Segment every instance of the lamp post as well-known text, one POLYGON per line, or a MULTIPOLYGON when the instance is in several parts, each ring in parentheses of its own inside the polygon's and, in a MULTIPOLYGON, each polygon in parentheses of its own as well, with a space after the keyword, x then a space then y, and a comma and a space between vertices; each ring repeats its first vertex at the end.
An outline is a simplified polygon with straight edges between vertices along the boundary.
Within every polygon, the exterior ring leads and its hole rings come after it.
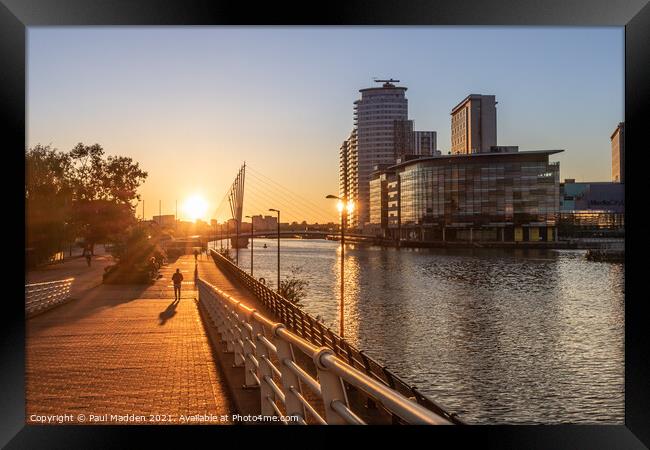
POLYGON ((276 209, 270 208, 269 211, 277 213, 277 288, 278 294, 280 291, 280 211, 276 209))
POLYGON ((253 217, 247 215, 246 218, 251 218, 251 278, 253 275, 253 264, 254 248, 253 250, 254 244, 254 227, 253 223, 254 223, 253 217))
POLYGON ((341 216, 341 259, 340 266, 341 264, 340 287, 340 329, 339 333, 342 339, 344 336, 344 305, 345 267, 344 263, 345 245, 345 230, 347 223, 347 215, 353 211, 354 207, 354 203, 351 201, 346 201, 345 197, 342 199, 337 196, 327 194, 326 199, 334 199, 338 200, 337 208, 341 216))

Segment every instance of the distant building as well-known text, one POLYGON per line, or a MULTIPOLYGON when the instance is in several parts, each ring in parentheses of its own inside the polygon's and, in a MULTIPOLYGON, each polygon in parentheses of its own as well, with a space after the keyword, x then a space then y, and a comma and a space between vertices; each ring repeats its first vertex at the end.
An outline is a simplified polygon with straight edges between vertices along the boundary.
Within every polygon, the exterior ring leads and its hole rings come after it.
POLYGON ((624 123, 620 122, 610 137, 612 153, 612 176, 611 178, 612 182, 620 183, 624 183, 625 163, 625 150, 624 127, 624 123))
POLYGON ((429 156, 440 155, 440 153, 437 149, 437 135, 435 131, 413 131, 413 137, 414 145, 411 154, 423 156, 429 156))
POLYGON ((352 177, 349 173, 350 157, 350 149, 352 138, 351 136, 343 142, 339 151, 339 197, 344 198, 348 197, 350 188, 349 184, 352 177))
POLYGON ((491 147, 497 145, 497 135, 496 100, 494 95, 485 95, 471 94, 453 108, 451 112, 451 154, 469 154, 489 152, 491 147))
POLYGON ((272 231, 277 230, 277 217, 268 215, 267 216, 257 215, 252 217, 252 224, 255 232, 260 231, 272 231))
POLYGON ((415 158, 375 171, 370 182, 370 228, 378 235, 392 239, 428 241, 555 241, 559 206, 559 162, 549 162, 549 156, 563 150, 545 150, 520 152, 491 152, 415 158))
POLYGON ((162 227, 174 227, 176 223, 176 219, 175 215, 157 215, 152 217, 152 220, 162 227))
POLYGON ((624 226, 625 203, 624 198, 624 184, 617 182, 577 182, 573 179, 566 179, 560 186, 560 234, 568 236, 606 230, 611 231, 622 230, 624 226))
POLYGON ((412 120, 395 120, 393 123, 393 152, 392 157, 393 161, 396 156, 398 157, 402 155, 412 154, 414 150, 414 124, 412 120))

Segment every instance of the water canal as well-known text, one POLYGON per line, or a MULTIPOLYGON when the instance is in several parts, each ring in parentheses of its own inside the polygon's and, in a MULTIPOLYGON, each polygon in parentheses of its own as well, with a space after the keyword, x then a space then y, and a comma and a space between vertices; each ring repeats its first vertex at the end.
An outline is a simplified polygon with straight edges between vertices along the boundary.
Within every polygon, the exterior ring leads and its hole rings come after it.
MULTIPOLYGON (((622 424, 624 420, 624 265, 586 261, 583 250, 442 249, 402 249, 349 245, 346 249, 346 336, 349 341, 383 363, 395 373, 470 423, 601 423, 622 424)), ((281 241, 282 277, 296 267, 309 283, 307 296, 303 301, 305 310, 338 331, 338 309, 340 269, 339 244, 331 241, 289 239, 281 241)), ((276 283, 276 240, 256 239, 254 243, 254 275, 276 283)), ((250 249, 241 249, 239 257, 239 266, 250 271, 250 249)))

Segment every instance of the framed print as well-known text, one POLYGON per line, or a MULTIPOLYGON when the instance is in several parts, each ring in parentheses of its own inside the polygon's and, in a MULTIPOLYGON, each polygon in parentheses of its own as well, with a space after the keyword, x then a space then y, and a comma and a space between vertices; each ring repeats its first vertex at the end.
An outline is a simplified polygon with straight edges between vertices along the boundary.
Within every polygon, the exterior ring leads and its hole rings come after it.
POLYGON ((24 211, 24 225, 11 217, 6 243, 25 248, 6 252, 9 287, 3 331, 3 444, 8 448, 121 447, 141 432, 149 439, 238 437, 240 424, 283 441, 282 425, 301 425, 307 434, 333 424, 337 433, 367 433, 425 433, 432 442, 505 448, 643 448, 648 446, 648 339, 642 278, 644 248, 641 138, 648 101, 650 8, 645 1, 613 2, 346 2, 292 7, 280 3, 252 7, 231 2, 62 2, 2 0, 0 42, 3 65, 0 91, 6 142, 8 212, 24 211), (25 285, 21 294, 12 274, 23 269, 25 285))

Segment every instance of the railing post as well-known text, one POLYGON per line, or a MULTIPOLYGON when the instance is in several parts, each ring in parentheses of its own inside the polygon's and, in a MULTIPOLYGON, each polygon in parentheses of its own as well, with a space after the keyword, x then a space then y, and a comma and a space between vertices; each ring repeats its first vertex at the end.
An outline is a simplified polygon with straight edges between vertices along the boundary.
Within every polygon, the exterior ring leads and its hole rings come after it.
POLYGON ((234 323, 233 332, 234 330, 233 337, 234 354, 233 367, 240 367, 245 366, 245 355, 244 344, 245 340, 243 327, 242 323, 243 321, 238 310, 233 309, 233 319, 234 323))
POLYGON ((226 341, 227 347, 226 353, 233 353, 235 350, 234 342, 235 340, 234 321, 232 318, 232 307, 227 307, 226 308, 224 304, 225 328, 226 333, 224 337, 226 341))
POLYGON ((208 307, 213 323, 217 330, 222 341, 224 341, 225 328, 224 327, 225 323, 224 321, 223 306, 220 299, 218 295, 214 295, 214 300, 208 307))
POLYGON ((334 355, 333 351, 326 347, 321 347, 315 354, 313 358, 315 364, 317 368, 318 379, 321 386, 323 404, 325 411, 325 419, 328 424, 339 425, 348 424, 332 407, 332 403, 337 400, 349 407, 349 404, 342 380, 336 375, 323 366, 320 360, 323 355, 328 354, 334 355))
POLYGON ((288 366, 285 361, 295 362, 294 352, 290 343, 279 337, 277 333, 280 328, 287 328, 282 324, 278 324, 272 328, 273 342, 277 349, 277 356, 280 363, 281 381, 283 393, 285 394, 285 402, 286 414, 289 416, 299 416, 306 420, 306 414, 305 407, 295 394, 292 388, 302 394, 302 386, 299 378, 288 366))
POLYGON ((255 311, 252 311, 246 318, 246 325, 244 325, 244 340, 243 338, 244 346, 245 379, 245 388, 255 387, 259 386, 253 374, 257 369, 251 358, 254 356, 255 347, 260 344, 254 345, 254 336, 252 331, 253 321, 252 317, 255 311))
POLYGON ((264 336, 264 329, 263 325, 256 321, 253 321, 253 329, 252 333, 256 347, 255 353, 258 363, 257 372, 258 378, 260 381, 260 396, 261 414, 263 415, 270 416, 275 415, 275 411, 269 402, 268 398, 275 400, 275 396, 273 391, 264 378, 268 376, 268 377, 272 378, 272 371, 264 361, 264 358, 268 358, 268 350, 265 344, 259 340, 259 336, 264 336))

